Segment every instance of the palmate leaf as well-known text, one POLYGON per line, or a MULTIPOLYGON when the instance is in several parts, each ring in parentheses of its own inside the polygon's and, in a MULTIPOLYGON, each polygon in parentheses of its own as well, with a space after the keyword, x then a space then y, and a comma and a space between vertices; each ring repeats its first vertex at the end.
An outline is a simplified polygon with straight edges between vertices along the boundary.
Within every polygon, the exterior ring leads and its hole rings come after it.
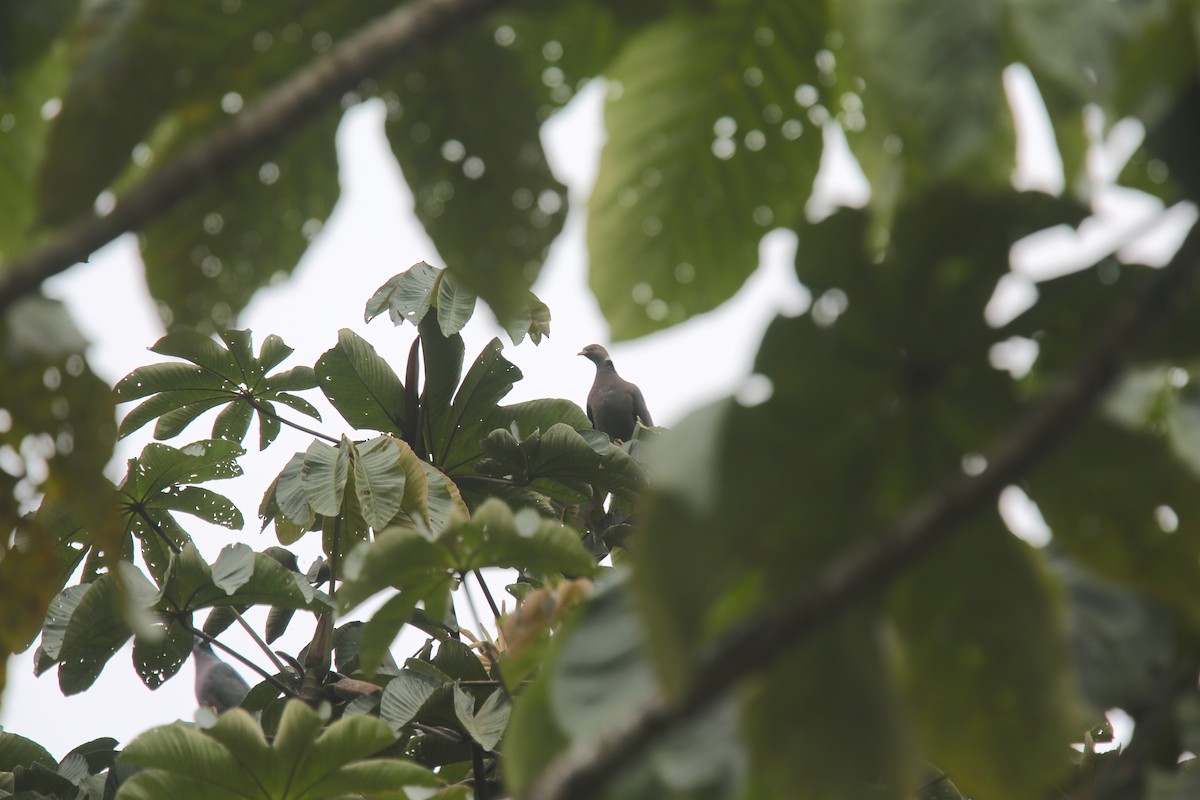
POLYGON ((635 498, 644 486, 646 479, 644 471, 639 464, 605 435, 590 430, 578 431, 565 423, 555 423, 543 434, 536 429, 523 439, 519 439, 506 429, 493 430, 481 444, 487 457, 475 466, 481 474, 505 478, 520 486, 526 486, 563 502, 578 503, 592 497, 592 488, 608 491, 627 499, 635 498))
POLYGON ((117 503, 123 516, 126 547, 131 549, 130 536, 139 540, 143 557, 154 578, 161 582, 164 578, 171 551, 188 543, 191 538, 174 518, 174 513, 186 513, 217 525, 236 530, 243 526, 243 518, 239 509, 225 496, 194 484, 240 476, 242 472, 236 459, 245 452, 238 444, 225 440, 201 440, 179 449, 160 443, 149 443, 139 456, 129 460, 126 475, 117 489, 117 503))
POLYGON ((293 351, 278 336, 268 336, 262 343, 257 357, 252 353, 250 331, 226 330, 219 334, 225 347, 195 331, 180 330, 163 337, 150 349, 160 354, 177 357, 191 363, 166 362, 138 368, 121 380, 115 388, 119 402, 148 398, 128 413, 121 423, 119 435, 125 437, 156 418, 155 438, 166 439, 178 435, 205 411, 224 405, 230 406, 218 416, 213 428, 213 437, 241 442, 247 434, 252 415, 257 413, 259 422, 259 449, 264 449, 279 435, 280 423, 274 403, 281 403, 312 418, 320 420, 320 414, 313 406, 291 392, 317 387, 318 382, 315 370, 303 366, 272 374, 267 374, 293 351))
POLYGON ((431 536, 408 527, 389 528, 377 534, 375 541, 359 546, 348 555, 345 567, 345 583, 338 599, 344 611, 388 586, 404 590, 417 583, 436 582, 450 574, 490 567, 510 567, 536 574, 568 573, 579 576, 592 575, 597 569, 594 558, 580 543, 578 533, 527 508, 515 513, 502 501, 493 498, 483 503, 470 518, 458 514, 442 529, 433 531, 431 536))
POLYGON ((554 178, 541 145, 538 99, 518 57, 496 41, 494 20, 462 26, 445 46, 417 56, 408 72, 391 86, 404 111, 388 119, 387 136, 414 194, 414 210, 463 291, 482 297, 502 320, 518 314, 549 246, 562 228, 567 206, 565 187, 554 178))
POLYGON ((373 346, 349 329, 342 329, 338 335, 338 344, 321 356, 316 365, 316 375, 322 392, 348 423, 356 429, 369 429, 387 433, 402 434, 405 421, 405 392, 400 379, 383 358, 378 355, 373 346))
MULTIPOLYGON (((452 271, 434 267, 422 261, 390 279, 378 289, 368 301, 364 313, 364 320, 368 322, 386 311, 394 325, 400 326, 405 321, 419 327, 432 307, 436 312, 436 322, 443 336, 449 338, 460 332, 475 311, 476 297, 452 271)), ((527 333, 536 346, 550 331, 550 311, 532 292, 526 292, 525 302, 513 304, 511 312, 498 317, 514 345, 520 343, 527 333)))
MULTIPOLYGON (((604 106, 607 138, 588 212, 589 283, 618 340, 652 332, 719 305, 737 290, 758 265, 757 242, 772 227, 797 221, 817 171, 822 150, 821 125, 798 104, 800 87, 826 94, 816 54, 826 47, 827 17, 824 3, 769 2, 698 5, 641 30, 622 50, 605 74, 614 85, 604 106)), ((837 108, 836 98, 820 97, 827 108, 837 108)))
POLYGON ((43 641, 41 669, 59 662, 59 684, 66 695, 90 688, 113 655, 129 638, 134 637, 133 657, 135 669, 145 684, 153 689, 177 673, 190 654, 193 638, 186 625, 197 611, 211 608, 262 605, 290 609, 306 609, 321 614, 332 609, 324 596, 313 591, 303 576, 287 568, 269 554, 248 552, 244 545, 223 552, 211 569, 193 545, 189 543, 170 559, 159 589, 132 564, 123 564, 119 574, 104 574, 92 583, 66 589, 53 606, 43 641), (131 619, 140 627, 130 628, 131 619))
POLYGON ((438 787, 440 781, 431 771, 406 760, 372 757, 395 742, 395 736, 384 722, 366 714, 339 719, 327 727, 316 713, 297 700, 287 703, 273 741, 269 744, 258 723, 245 711, 237 709, 222 715, 213 727, 203 730, 179 724, 156 728, 136 738, 122 752, 121 761, 143 768, 121 787, 119 800, 158 800, 167 796, 184 800, 331 800, 352 795, 367 798, 397 797, 406 786, 438 787))
POLYGON ((345 437, 337 447, 315 440, 305 453, 295 454, 267 491, 258 512, 264 527, 274 522, 278 536, 284 545, 295 541, 308 531, 320 528, 330 538, 334 519, 338 519, 343 548, 348 550, 354 541, 365 540, 369 529, 380 530, 391 524, 423 530, 440 530, 453 513, 468 513, 452 481, 431 465, 420 460, 407 443, 386 434, 364 442, 352 442, 345 437))

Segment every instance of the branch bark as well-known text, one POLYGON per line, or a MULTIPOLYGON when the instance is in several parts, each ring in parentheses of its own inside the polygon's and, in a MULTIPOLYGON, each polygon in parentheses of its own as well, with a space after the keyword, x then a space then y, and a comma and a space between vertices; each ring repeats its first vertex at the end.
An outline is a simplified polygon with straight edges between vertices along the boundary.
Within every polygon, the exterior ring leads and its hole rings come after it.
POLYGON ((765 667, 828 623, 865 591, 877 591, 899 577, 906 567, 954 532, 956 524, 993 503, 1000 491, 1015 481, 1060 441, 1076 420, 1083 416, 1110 385, 1136 342, 1166 315, 1200 263, 1200 225, 1191 231, 1178 253, 1141 293, 1119 309, 1085 356, 988 455, 986 469, 976 476, 966 476, 917 501, 890 526, 826 567, 807 589, 783 604, 751 618, 722 638, 696 666, 693 681, 674 703, 660 695, 607 736, 574 745, 548 766, 541 778, 524 796, 530 800, 577 800, 597 796, 624 765, 646 750, 658 737, 698 714, 741 682, 765 667))
POLYGON ((434 43, 509 0, 413 0, 380 17, 274 87, 258 101, 150 175, 118 200, 111 212, 104 216, 83 215, 62 228, 48 241, 13 261, 0 274, 0 313, 22 296, 36 290, 44 280, 68 269, 120 235, 141 228, 202 187, 235 168, 255 149, 277 138, 281 138, 335 104, 365 78, 378 74, 385 66, 434 43))

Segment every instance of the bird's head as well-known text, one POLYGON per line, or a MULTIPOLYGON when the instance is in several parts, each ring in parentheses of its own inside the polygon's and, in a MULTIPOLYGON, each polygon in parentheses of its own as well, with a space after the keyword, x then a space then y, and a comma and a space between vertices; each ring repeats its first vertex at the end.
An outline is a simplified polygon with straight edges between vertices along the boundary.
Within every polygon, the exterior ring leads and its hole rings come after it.
POLYGON ((606 362, 611 363, 611 359, 606 349, 602 346, 598 344, 590 344, 585 347, 577 354, 587 358, 598 366, 602 365, 606 362))

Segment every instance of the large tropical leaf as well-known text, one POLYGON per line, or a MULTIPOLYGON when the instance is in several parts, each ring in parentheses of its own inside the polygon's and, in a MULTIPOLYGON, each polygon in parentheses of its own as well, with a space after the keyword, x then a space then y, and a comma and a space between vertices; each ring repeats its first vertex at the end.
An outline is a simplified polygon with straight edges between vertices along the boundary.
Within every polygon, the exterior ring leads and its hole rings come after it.
MULTIPOLYGON (((403 112, 388 116, 388 139, 415 196, 414 212, 428 231, 453 276, 459 279, 454 296, 463 291, 483 297, 502 320, 519 315, 526 303, 527 292, 566 216, 566 190, 553 176, 541 147, 537 98, 518 57, 497 42, 491 20, 462 29, 447 45, 424 54, 397 80, 388 86, 403 112)), ((443 296, 438 298, 447 335, 458 329, 442 304, 443 296)))
POLYGON ((374 542, 360 546, 348 555, 345 570, 346 583, 338 599, 343 608, 349 608, 388 586, 403 590, 414 584, 437 580, 446 575, 490 567, 509 567, 540 574, 568 573, 575 575, 591 575, 596 569, 595 560, 582 545, 577 533, 528 509, 514 513, 503 501, 492 499, 482 504, 471 517, 456 516, 445 528, 431 532, 433 537, 408 527, 386 529, 378 534, 374 542))
POLYGON ((104 574, 91 584, 67 589, 52 608, 43 642, 41 669, 59 662, 59 685, 67 695, 90 688, 112 656, 129 638, 134 637, 134 666, 145 684, 153 689, 176 673, 191 653, 193 637, 189 627, 196 611, 220 607, 242 608, 257 605, 325 612, 331 609, 326 599, 313 591, 303 576, 286 568, 270 555, 232 550, 218 558, 216 575, 192 544, 187 544, 170 561, 159 589, 131 564, 123 564, 118 574, 104 574))
POLYGON ((605 73, 612 82, 604 114, 608 137, 589 204, 587 241, 590 257, 589 283, 618 340, 649 333, 714 307, 733 294, 758 265, 758 239, 771 228, 798 220, 817 170, 822 150, 822 120, 797 102, 837 107, 833 98, 823 98, 824 78, 814 59, 823 47, 828 24, 823 4, 774 0, 762 3, 731 3, 673 16, 640 31, 605 73))
POLYGON ((383 358, 378 355, 373 346, 349 329, 341 329, 338 335, 338 344, 323 354, 316 364, 316 375, 321 389, 335 409, 356 429, 369 429, 387 433, 402 434, 405 421, 405 388, 396 374, 383 358))
POLYGON ((148 444, 139 456, 129 460, 126 475, 118 487, 119 504, 124 516, 127 535, 131 534, 139 540, 147 565, 156 579, 161 580, 171 551, 176 551, 191 539, 174 517, 175 513, 186 513, 231 529, 241 529, 243 520, 240 510, 226 497, 194 484, 240 476, 243 472, 235 460, 245 452, 236 442, 220 439, 196 441, 180 449, 158 443, 148 444))
POLYGON ((168 362, 140 367, 121 380, 115 388, 120 402, 149 398, 129 412, 121 423, 120 436, 127 436, 156 418, 156 439, 173 438, 204 412, 222 406, 228 406, 217 417, 212 430, 212 437, 242 442, 247 434, 252 417, 257 413, 259 421, 259 447, 264 450, 277 436, 281 428, 279 412, 275 404, 280 403, 318 420, 321 415, 309 402, 291 392, 317 387, 317 376, 311 368, 303 366, 272 374, 267 374, 293 352, 278 336, 268 336, 262 343, 257 357, 252 353, 250 331, 226 329, 219 334, 224 346, 195 331, 180 330, 161 338, 150 350, 185 360, 191 364, 168 362))
POLYGON ((637 462, 609 440, 607 435, 590 430, 579 431, 564 423, 556 423, 543 433, 536 429, 523 439, 519 439, 506 429, 496 429, 483 441, 482 448, 488 457, 476 465, 479 473, 511 481, 518 486, 526 486, 563 502, 581 502, 593 497, 593 487, 630 499, 637 496, 645 483, 645 473, 637 462))
POLYGON ((213 727, 203 730, 177 723, 147 731, 123 749, 120 761, 143 768, 121 787, 117 800, 157 800, 167 797, 189 800, 331 800, 351 795, 367 798, 404 798, 404 787, 434 787, 440 782, 432 772, 409 761, 374 756, 394 742, 395 736, 384 722, 367 715, 351 716, 324 727, 318 715, 298 700, 287 703, 274 740, 269 743, 254 718, 238 708, 221 716, 213 727))

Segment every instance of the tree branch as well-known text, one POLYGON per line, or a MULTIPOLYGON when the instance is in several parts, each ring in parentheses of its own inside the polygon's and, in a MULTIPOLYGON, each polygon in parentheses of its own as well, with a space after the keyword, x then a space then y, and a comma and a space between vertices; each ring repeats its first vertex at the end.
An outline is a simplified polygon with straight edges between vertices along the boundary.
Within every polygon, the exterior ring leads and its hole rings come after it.
POLYGON ((1000 491, 1017 479, 1050 450, 1109 387, 1136 341, 1167 315, 1200 261, 1200 228, 1194 227, 1177 254, 1138 296, 1119 309, 1075 368, 1031 410, 1022 422, 988 455, 986 469, 976 476, 965 476, 915 502, 889 527, 859 545, 821 571, 806 590, 787 601, 750 618, 719 640, 696 666, 693 680, 674 703, 659 695, 607 736, 576 744, 548 766, 541 778, 524 796, 530 800, 579 800, 597 795, 625 763, 631 762, 660 736, 699 713, 746 678, 763 669, 829 622, 866 591, 878 591, 898 577, 906 567, 952 533, 960 522, 994 502, 1000 491))
POLYGON ((365 78, 379 73, 384 67, 447 36, 478 17, 504 4, 508 0, 413 0, 376 19, 277 85, 258 101, 157 170, 120 198, 106 216, 83 215, 64 227, 50 240, 10 263, 0 274, 0 312, 24 295, 36 290, 44 280, 65 270, 124 233, 144 227, 194 192, 235 168, 258 147, 283 136, 338 103, 343 94, 352 90, 365 78))

